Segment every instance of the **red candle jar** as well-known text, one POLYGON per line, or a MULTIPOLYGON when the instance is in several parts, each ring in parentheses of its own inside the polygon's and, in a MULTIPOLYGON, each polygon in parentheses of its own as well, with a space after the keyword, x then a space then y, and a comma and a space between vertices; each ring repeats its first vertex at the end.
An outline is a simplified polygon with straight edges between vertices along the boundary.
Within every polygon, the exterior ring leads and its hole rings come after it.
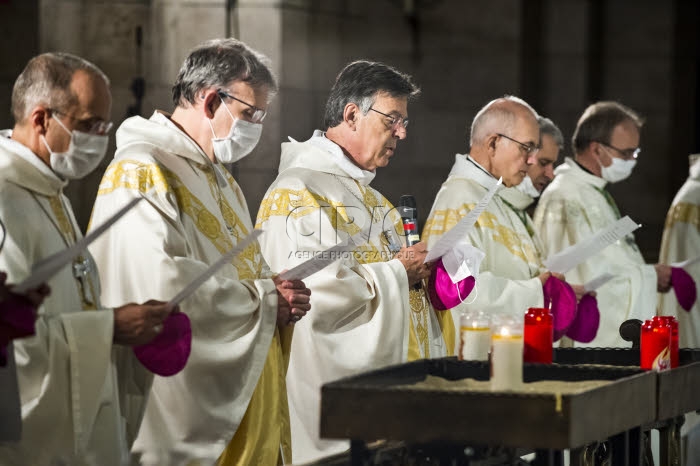
POLYGON ((655 319, 645 321, 641 328, 640 347, 640 367, 644 369, 660 371, 666 370, 670 368, 670 359, 671 329, 666 323, 657 319, 655 319))
POLYGON ((679 364, 679 331, 678 322, 676 318, 672 316, 657 316, 652 319, 655 319, 664 322, 670 327, 671 336, 670 351, 670 356, 671 368, 676 368, 679 364))
POLYGON ((524 323, 524 362, 547 363, 552 363, 553 347, 553 317, 549 310, 545 308, 529 308, 525 314, 524 323))

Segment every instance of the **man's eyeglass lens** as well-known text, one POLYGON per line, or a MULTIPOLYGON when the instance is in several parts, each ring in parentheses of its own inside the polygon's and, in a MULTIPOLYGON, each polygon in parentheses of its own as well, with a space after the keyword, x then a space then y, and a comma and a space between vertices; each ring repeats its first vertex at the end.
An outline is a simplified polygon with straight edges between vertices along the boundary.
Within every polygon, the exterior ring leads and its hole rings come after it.
POLYGON ((266 116, 266 111, 250 104, 222 90, 219 93, 223 96, 237 101, 244 104, 253 110, 253 112, 250 118, 253 123, 261 123, 266 116))
POLYGON ((92 134, 105 134, 109 132, 113 126, 113 122, 108 122, 103 120, 94 118, 84 119, 79 119, 61 111, 53 109, 48 109, 49 111, 58 115, 62 115, 77 123, 74 127, 79 131, 80 131, 92 134))
POLYGON ((537 152, 540 148, 537 146, 523 143, 503 134, 499 133, 497 133, 498 136, 502 137, 511 141, 519 145, 528 155, 537 152))
POLYGON ((395 116, 388 114, 382 112, 370 107, 370 111, 371 110, 375 112, 388 118, 392 127, 397 128, 402 125, 406 129, 409 123, 409 119, 398 116, 395 116))

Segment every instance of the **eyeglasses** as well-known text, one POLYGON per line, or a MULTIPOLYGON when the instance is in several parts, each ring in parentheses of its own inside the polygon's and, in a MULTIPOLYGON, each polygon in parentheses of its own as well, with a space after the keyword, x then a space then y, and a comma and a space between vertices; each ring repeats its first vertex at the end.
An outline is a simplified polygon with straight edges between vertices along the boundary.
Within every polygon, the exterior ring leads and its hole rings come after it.
POLYGON ((538 146, 531 144, 527 144, 523 143, 501 133, 497 133, 498 136, 502 137, 511 141, 519 145, 521 149, 525 151, 526 155, 533 155, 538 152, 540 148, 538 146))
POLYGON ((96 134, 105 134, 109 132, 113 126, 112 122, 105 121, 97 117, 91 117, 83 119, 80 119, 61 111, 49 108, 49 112, 64 116, 77 123, 72 126, 77 130, 85 133, 96 134))
POLYGON ((247 115, 252 123, 260 123, 266 118, 267 111, 254 106, 222 90, 219 90, 218 93, 223 96, 234 100, 244 104, 250 108, 253 111, 247 115))
POLYGON ((382 112, 370 107, 370 110, 382 115, 389 119, 390 126, 394 129, 398 129, 399 125, 406 129, 409 123, 409 118, 404 118, 400 116, 395 116, 388 114, 382 112))
POLYGON ((602 145, 614 150, 621 155, 623 159, 628 160, 633 159, 637 159, 641 151, 641 148, 621 149, 615 147, 611 145, 601 141, 595 141, 602 145))

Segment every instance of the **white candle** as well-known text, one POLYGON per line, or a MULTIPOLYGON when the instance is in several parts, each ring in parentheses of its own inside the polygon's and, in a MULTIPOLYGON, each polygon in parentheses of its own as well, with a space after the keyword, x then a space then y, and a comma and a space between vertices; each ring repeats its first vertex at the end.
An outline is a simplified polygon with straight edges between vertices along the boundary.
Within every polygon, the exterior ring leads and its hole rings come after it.
POLYGON ((489 316, 481 311, 464 312, 460 317, 460 351, 459 355, 461 360, 488 360, 488 356, 491 344, 491 329, 489 316))
POLYGON ((495 391, 511 390, 519 388, 522 384, 523 358, 524 345, 523 336, 522 322, 515 318, 510 318, 502 321, 494 327, 491 340, 491 388, 495 391))

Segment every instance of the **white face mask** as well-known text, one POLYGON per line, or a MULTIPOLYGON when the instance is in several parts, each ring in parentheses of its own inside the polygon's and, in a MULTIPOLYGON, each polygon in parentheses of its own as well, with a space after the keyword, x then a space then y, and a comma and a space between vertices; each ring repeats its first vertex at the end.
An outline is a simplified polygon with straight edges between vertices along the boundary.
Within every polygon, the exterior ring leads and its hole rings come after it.
POLYGON ((536 198, 540 196, 540 192, 536 189, 529 175, 526 175, 522 182, 515 188, 532 198, 536 198))
POLYGON ((212 141, 214 154, 217 160, 222 163, 232 163, 241 159, 250 153, 256 146, 259 141, 262 130, 262 124, 257 124, 235 118, 228 109, 222 99, 222 104, 233 120, 232 126, 227 137, 223 138, 217 138, 210 120, 208 120, 213 136, 212 141))
POLYGON ((78 179, 82 178, 94 170, 100 164, 106 153, 109 140, 107 135, 100 135, 81 132, 76 130, 70 131, 66 127, 59 119, 54 117, 54 119, 71 137, 68 149, 64 152, 53 152, 43 134, 41 138, 43 142, 50 154, 50 165, 52 170, 61 177, 65 179, 78 179))
POLYGON ((611 183, 619 182, 629 177, 633 170, 637 162, 636 160, 624 160, 616 157, 612 157, 612 164, 607 167, 601 165, 601 174, 602 178, 611 183))

